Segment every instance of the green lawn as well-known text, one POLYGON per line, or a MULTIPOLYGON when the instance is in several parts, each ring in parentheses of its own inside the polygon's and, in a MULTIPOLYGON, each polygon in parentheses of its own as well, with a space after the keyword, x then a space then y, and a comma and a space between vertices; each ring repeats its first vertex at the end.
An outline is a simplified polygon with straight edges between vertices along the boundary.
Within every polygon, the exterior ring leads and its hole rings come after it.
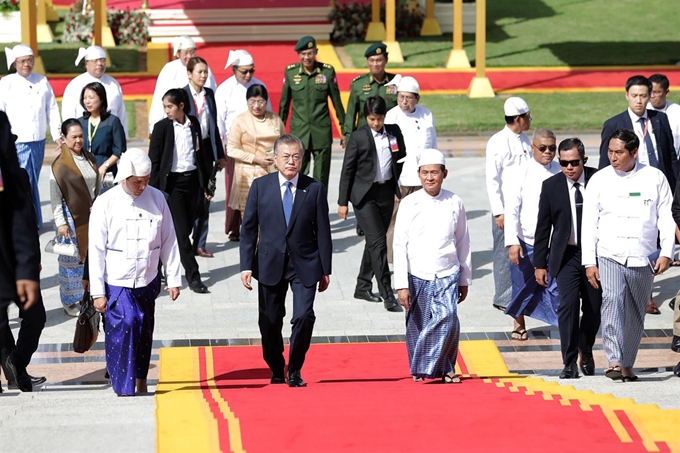
MULTIPOLYGON (((494 67, 511 66, 547 66, 568 65, 572 66, 645 65, 674 64, 680 60, 680 34, 678 30, 679 7, 677 0, 660 0, 656 2, 648 2, 637 0, 591 0, 587 1, 569 0, 523 0, 519 2, 507 0, 487 0, 487 64, 494 67)), ((443 37, 401 41, 402 51, 406 60, 404 64, 390 64, 390 67, 444 67, 451 45, 451 35, 443 37)), ((367 43, 355 43, 344 46, 356 67, 365 67, 364 51, 367 43)), ((470 60, 474 60, 474 35, 464 35, 464 46, 470 60)))

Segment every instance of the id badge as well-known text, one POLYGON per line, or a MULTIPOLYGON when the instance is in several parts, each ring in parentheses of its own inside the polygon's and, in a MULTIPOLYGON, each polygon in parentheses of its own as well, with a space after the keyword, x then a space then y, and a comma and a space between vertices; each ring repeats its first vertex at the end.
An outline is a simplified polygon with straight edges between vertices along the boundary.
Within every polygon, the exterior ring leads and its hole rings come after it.
POLYGON ((389 140, 390 148, 393 153, 398 152, 399 152, 399 148, 398 143, 396 137, 392 136, 389 136, 389 140))

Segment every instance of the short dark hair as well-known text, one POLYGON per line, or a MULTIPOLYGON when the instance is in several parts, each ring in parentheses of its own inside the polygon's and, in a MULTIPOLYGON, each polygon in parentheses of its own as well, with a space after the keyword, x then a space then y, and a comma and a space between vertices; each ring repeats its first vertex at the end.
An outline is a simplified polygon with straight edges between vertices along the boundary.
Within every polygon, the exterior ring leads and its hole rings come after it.
POLYGON ((573 137, 575 138, 569 138, 562 140, 559 144, 558 149, 558 153, 564 151, 568 151, 574 148, 576 148, 578 152, 581 159, 585 159, 585 148, 583 142, 579 138, 573 137))
POLYGON ((530 114, 530 112, 526 112, 526 113, 519 115, 507 116, 506 114, 505 118, 506 124, 510 125, 514 123, 515 122, 515 118, 519 117, 523 117, 530 114))
POLYGON ((278 150, 281 145, 289 145, 287 146, 295 145, 299 146, 300 150, 304 156, 305 151, 304 146, 301 140, 296 136, 292 134, 285 134, 276 139, 274 146, 274 154, 278 156, 278 150))
POLYGON ((257 96, 262 97, 266 102, 268 99, 268 92, 265 86, 258 84, 253 84, 247 89, 246 94, 246 100, 257 96))
POLYGON ((94 92, 99 98, 100 102, 100 108, 99 115, 102 121, 106 119, 110 114, 108 111, 108 104, 106 91, 103 85, 99 82, 92 82, 86 85, 85 85, 81 92, 80 103, 84 110, 83 115, 86 118, 88 118, 92 115, 87 110, 84 103, 84 95, 86 90, 90 90, 94 92))
POLYGON ((625 87, 627 93, 632 86, 646 86, 650 94, 652 90, 652 84, 648 78, 642 75, 634 75, 627 79, 625 87))
POLYGON ((380 115, 385 116, 387 112, 386 102, 382 97, 378 96, 372 96, 367 98, 364 104, 364 110, 363 112, 365 117, 372 115, 380 115))
POLYGON ((197 56, 191 58, 188 62, 186 67, 188 72, 193 72, 194 67, 198 64, 201 63, 206 65, 206 68, 208 65, 206 61, 206 60, 201 57, 197 56))
POLYGON ((649 77, 649 81, 653 84, 655 83, 660 85, 660 87, 664 90, 668 90, 670 85, 669 80, 666 75, 656 73, 658 74, 654 74, 649 77))
POLYGON ((190 108, 188 96, 184 90, 178 88, 174 88, 167 91, 162 98, 163 100, 167 99, 171 104, 178 106, 181 104, 183 105, 183 111, 186 116, 190 113, 190 108))
POLYGON ((611 134, 609 138, 609 142, 613 139, 618 139, 624 142, 624 146, 627 151, 632 155, 635 150, 639 148, 639 139, 637 135, 632 131, 625 129, 618 129, 611 134))
POLYGON ((68 134, 68 130, 72 127, 76 125, 82 130, 82 126, 80 122, 76 119, 74 118, 69 118, 64 121, 61 125, 61 132, 64 137, 68 134))

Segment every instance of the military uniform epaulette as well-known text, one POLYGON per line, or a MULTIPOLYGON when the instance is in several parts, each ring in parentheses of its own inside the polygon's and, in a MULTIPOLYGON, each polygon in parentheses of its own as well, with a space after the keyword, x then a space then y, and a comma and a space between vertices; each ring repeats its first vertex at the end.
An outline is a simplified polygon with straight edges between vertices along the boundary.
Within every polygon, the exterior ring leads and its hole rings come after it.
POLYGON ((363 74, 361 75, 360 75, 356 77, 352 80, 352 82, 356 81, 361 78, 366 76, 368 74, 363 74))
POLYGON ((323 66, 324 68, 329 69, 334 69, 332 65, 324 63, 323 66))
POLYGON ((287 70, 295 68, 301 64, 302 63, 293 63, 295 64, 291 64, 286 67, 286 71, 287 70))

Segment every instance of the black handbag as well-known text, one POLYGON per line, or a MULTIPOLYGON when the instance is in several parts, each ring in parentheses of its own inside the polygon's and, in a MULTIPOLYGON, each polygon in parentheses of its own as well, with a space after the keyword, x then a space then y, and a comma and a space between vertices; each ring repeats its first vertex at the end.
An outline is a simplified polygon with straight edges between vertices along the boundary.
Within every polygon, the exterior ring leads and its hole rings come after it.
POLYGON ((96 341, 98 337, 101 315, 95 308, 91 297, 89 291, 85 291, 82 299, 80 303, 80 313, 77 319, 73 343, 73 350, 78 353, 83 353, 89 350, 96 341))

